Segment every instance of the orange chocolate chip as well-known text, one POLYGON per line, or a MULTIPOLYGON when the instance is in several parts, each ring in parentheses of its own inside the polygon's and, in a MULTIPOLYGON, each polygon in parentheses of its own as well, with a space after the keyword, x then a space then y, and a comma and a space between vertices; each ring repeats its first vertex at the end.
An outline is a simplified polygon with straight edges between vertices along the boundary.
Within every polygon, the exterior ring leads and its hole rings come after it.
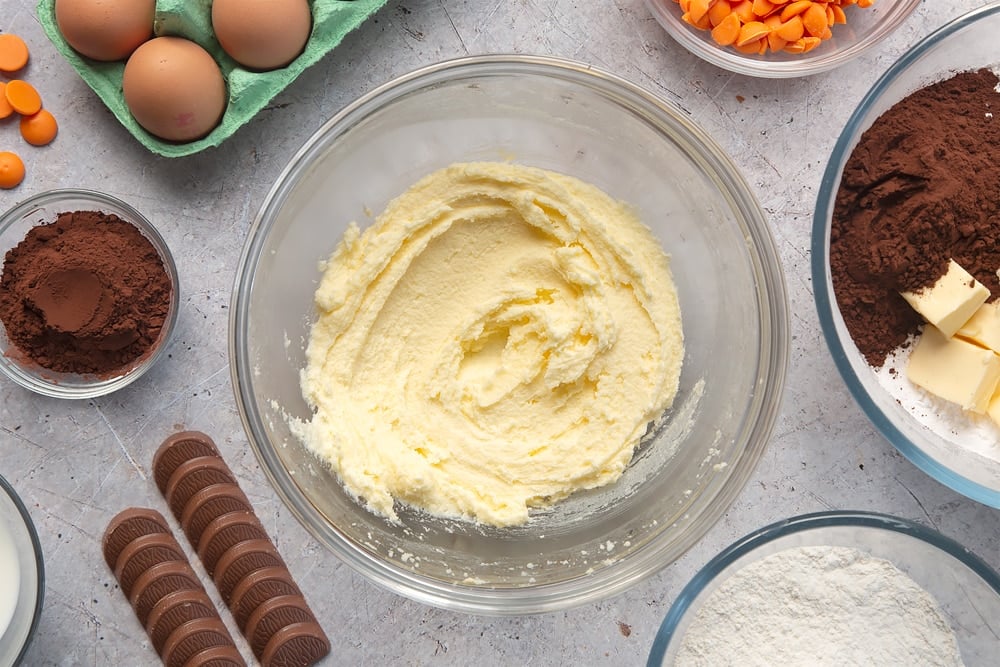
POLYGON ((15 79, 8 82, 7 83, 4 93, 8 103, 18 113, 22 115, 32 115, 38 112, 42 107, 42 102, 41 97, 37 90, 30 84, 23 80, 15 79))
POLYGON ((699 29, 710 31, 712 39, 718 44, 749 55, 765 55, 768 51, 801 54, 816 48, 820 42, 832 38, 832 26, 848 22, 843 7, 855 4, 859 7, 870 7, 875 0, 676 0, 682 11, 682 20, 699 29))
POLYGON ((21 69, 27 64, 29 57, 29 50, 25 42, 18 36, 10 33, 0 34, 0 71, 13 72, 21 69))

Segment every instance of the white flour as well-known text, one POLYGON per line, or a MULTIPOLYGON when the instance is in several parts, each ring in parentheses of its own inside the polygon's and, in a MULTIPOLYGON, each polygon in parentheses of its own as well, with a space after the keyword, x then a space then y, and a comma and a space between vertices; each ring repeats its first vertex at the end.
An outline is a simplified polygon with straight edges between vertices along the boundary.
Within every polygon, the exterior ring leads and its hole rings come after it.
POLYGON ((798 547, 782 551, 747 566, 729 578, 705 601, 685 635, 674 665, 683 666, 768 665, 821 667, 825 665, 910 666, 963 665, 955 636, 933 598, 904 573, 889 562, 848 547, 798 547))

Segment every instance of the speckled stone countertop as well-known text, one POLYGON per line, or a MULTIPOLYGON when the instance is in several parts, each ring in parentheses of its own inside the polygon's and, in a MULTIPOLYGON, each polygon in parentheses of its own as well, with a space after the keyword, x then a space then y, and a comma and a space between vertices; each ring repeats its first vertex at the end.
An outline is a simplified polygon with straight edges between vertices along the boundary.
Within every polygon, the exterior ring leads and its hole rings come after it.
POLYGON ((60 121, 60 135, 48 148, 25 146, 11 121, 0 121, 0 150, 18 150, 29 174, 18 190, 0 191, 0 210, 42 190, 72 186, 101 190, 130 202, 152 220, 173 250, 182 276, 181 314, 168 358, 130 387, 100 400, 73 402, 41 398, 0 379, 0 471, 21 494, 36 524, 45 556, 47 590, 39 631, 26 657, 26 665, 157 665, 156 656, 100 555, 100 538, 111 517, 126 506, 162 503, 150 478, 152 453, 168 434, 181 428, 203 430, 215 438, 334 643, 333 656, 323 664, 420 665, 636 665, 644 662, 660 622, 681 588, 713 555, 744 533, 793 514, 829 509, 869 509, 909 518, 940 530, 1000 569, 1000 513, 939 485, 903 458, 877 433, 851 398, 834 366, 819 329, 809 272, 811 215, 822 171, 843 124, 868 88, 908 47, 952 18, 985 3, 980 0, 925 1, 898 31, 874 51, 828 74, 793 80, 760 80, 726 73, 690 55, 663 31, 640 0, 393 0, 221 146, 179 161, 155 157, 131 137, 50 44, 36 20, 34 0, 0 0, 0 30, 20 34, 30 45, 33 59, 25 73, 60 121), (313 540, 279 501, 249 450, 233 399, 227 353, 228 308, 236 265, 249 224, 269 187, 293 153, 325 120, 360 94, 414 68, 461 55, 504 52, 554 55, 582 60, 621 75, 681 107, 731 155, 767 211, 785 268, 791 304, 792 353, 783 410, 768 449, 751 480, 722 520, 687 555, 623 595, 565 612, 514 618, 472 617, 431 608, 383 590, 354 573, 313 540))

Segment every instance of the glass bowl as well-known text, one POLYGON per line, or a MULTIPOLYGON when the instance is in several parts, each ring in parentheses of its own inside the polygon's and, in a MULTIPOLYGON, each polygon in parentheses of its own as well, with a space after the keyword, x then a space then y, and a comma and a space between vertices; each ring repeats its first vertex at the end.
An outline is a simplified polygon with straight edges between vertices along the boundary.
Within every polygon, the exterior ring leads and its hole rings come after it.
POLYGON ((44 594, 44 570, 42 552, 34 525, 22 501, 6 479, 0 476, 0 665, 15 665, 20 663, 35 632, 41 613, 44 594))
POLYGON ((840 66, 878 44, 896 29, 920 4, 921 0, 876 0, 875 4, 867 8, 847 7, 847 24, 836 24, 832 30, 833 36, 805 54, 771 53, 760 55, 743 54, 730 47, 722 47, 713 40, 710 31, 697 29, 681 20, 682 12, 676 0, 646 0, 647 7, 668 34, 695 55, 712 64, 739 74, 768 78, 792 78, 820 73, 840 66))
POLYGON ((953 540, 914 522, 877 513, 833 511, 803 515, 778 522, 754 532, 731 545, 702 568, 680 593, 668 612, 655 638, 648 661, 648 667, 672 665, 683 643, 684 635, 699 611, 725 580, 747 565, 783 550, 800 547, 827 546, 852 548, 890 562, 931 595, 954 631, 963 660, 969 666, 995 664, 1000 628, 1000 576, 979 558, 953 540))
POLYGON ((823 333, 837 367, 853 396, 874 425, 906 458, 939 482, 979 502, 1000 508, 1000 460, 982 455, 963 446, 958 438, 945 437, 922 425, 896 398, 883 388, 871 366, 865 361, 848 332, 835 298, 830 267, 830 234, 835 201, 844 167, 864 131, 891 106, 921 88, 959 72, 1000 64, 995 42, 1000 26, 1000 3, 994 3, 961 16, 928 36, 903 55, 873 86, 850 117, 835 146, 822 178, 815 211, 812 232, 812 274, 815 300, 823 333))
POLYGON ((778 411, 788 355, 788 317, 785 287, 777 255, 763 212, 729 158, 679 110, 630 83, 584 64, 548 58, 486 55, 445 62, 400 77, 354 102, 321 127, 293 158, 267 196, 250 231, 237 272, 230 325, 230 349, 237 404, 251 444, 280 497, 316 539, 370 580, 414 599, 450 609, 487 614, 519 614, 559 609, 615 594, 675 560, 713 525, 739 492, 764 449, 778 411), (367 511, 343 490, 336 476, 298 441, 289 429, 289 419, 308 420, 312 416, 299 388, 321 262, 329 257, 351 220, 364 225, 393 198, 428 173, 458 161, 509 161, 562 172, 593 184, 634 207, 670 254, 687 338, 679 395, 616 484, 573 496, 534 514, 528 524, 500 530, 401 510, 399 526, 367 511))
POLYGON ((157 251, 172 285, 168 314, 156 342, 145 355, 121 369, 100 375, 59 372, 44 368, 27 358, 12 344, 2 323, 0 323, 0 371, 20 386, 43 395, 57 398, 86 399, 108 394, 129 385, 150 369, 161 356, 176 323, 179 306, 179 285, 176 267, 168 246, 154 226, 138 211, 126 203, 109 195, 93 191, 73 189, 64 189, 44 192, 28 198, 0 216, 0 268, 7 252, 21 242, 33 226, 54 223, 60 213, 78 211, 98 211, 115 215, 135 226, 157 251))

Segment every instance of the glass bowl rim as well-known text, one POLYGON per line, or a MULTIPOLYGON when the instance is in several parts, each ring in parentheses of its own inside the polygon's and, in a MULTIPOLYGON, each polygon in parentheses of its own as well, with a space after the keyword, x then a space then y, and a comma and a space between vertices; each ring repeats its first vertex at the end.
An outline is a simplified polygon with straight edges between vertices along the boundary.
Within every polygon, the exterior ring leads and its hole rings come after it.
POLYGON ((37 530, 24 502, 13 487, 4 476, 0 473, 0 487, 13 503, 20 515, 24 527, 27 532, 32 545, 37 576, 37 588, 35 592, 35 604, 32 613, 32 620, 23 644, 14 660, 13 664, 18 665, 23 659, 36 632, 41 616, 44 601, 45 585, 45 572, 43 554, 37 530))
POLYGON ((178 272, 171 250, 160 232, 145 215, 126 202, 110 194, 84 188, 60 188, 42 191, 26 198, 0 214, 0 234, 6 232, 10 226, 19 222, 36 207, 57 204, 61 201, 74 199, 91 203, 98 207, 103 204, 124 211, 128 217, 126 221, 138 229, 150 242, 160 257, 172 285, 168 314, 160 333, 159 342, 151 352, 127 373, 107 380, 98 380, 69 387, 45 379, 40 375, 26 371, 6 360, 0 360, 0 371, 20 387, 51 398, 68 399, 90 399, 107 395, 124 388, 144 375, 164 353, 177 323, 180 307, 180 286, 178 272))
POLYGON ((738 74, 763 78, 777 79, 810 76, 832 70, 859 56, 885 39, 913 14, 923 0, 900 0, 901 5, 897 14, 892 14, 892 20, 876 39, 863 40, 848 47, 822 56, 805 54, 804 58, 785 61, 765 61, 722 47, 709 48, 697 35, 687 24, 683 24, 678 16, 667 14, 661 4, 672 0, 645 0, 648 9, 667 33, 687 50, 708 63, 738 74))
POLYGON ((696 573, 680 592, 661 623, 654 640, 647 662, 647 667, 661 667, 675 630, 701 592, 734 562, 759 548, 776 540, 797 533, 833 527, 867 527, 904 534, 924 542, 953 557, 975 573, 1000 596, 1000 575, 984 561, 957 541, 935 530, 914 521, 879 512, 834 510, 803 514, 780 520, 758 529, 735 541, 714 557, 696 573))
POLYGON ((254 272, 276 211, 294 185, 293 178, 306 167, 322 146, 329 145, 367 114, 400 95, 485 68, 483 74, 530 75, 561 78, 609 95, 619 104, 641 103, 643 110, 676 124, 686 134, 685 139, 699 142, 700 158, 710 165, 712 179, 733 199, 730 203, 739 213, 753 269, 764 288, 755 290, 763 330, 770 346, 759 349, 758 386, 765 386, 748 405, 746 465, 736 470, 715 497, 711 524, 698 534, 697 540, 717 521, 744 487, 766 447, 780 411, 788 361, 790 341, 787 291, 780 260, 765 214, 738 168, 709 135, 669 102, 619 76, 581 62, 558 57, 509 54, 458 57, 422 67, 392 79, 347 105, 322 125, 291 158, 266 195, 250 227, 236 271, 230 310, 229 343, 232 383, 239 415, 249 442, 266 477, 289 510, 314 538, 363 577, 393 592, 444 609, 486 615, 510 615, 556 611, 617 594, 656 573, 666 565, 658 555, 664 547, 654 541, 615 568, 604 568, 590 576, 549 584, 508 589, 477 587, 442 581, 403 570, 371 554, 328 522, 316 526, 311 503, 288 473, 264 433, 263 422, 251 389, 253 374, 246 352, 246 333, 249 329, 248 300, 253 290, 254 272))
POLYGON ((822 177, 813 218, 811 248, 814 298, 823 334, 836 366, 849 391, 873 425, 904 457, 932 478, 967 497, 995 508, 1000 508, 1000 489, 992 489, 957 473, 929 455, 903 433, 886 413, 881 410, 867 391, 851 365, 847 345, 838 335, 835 323, 836 307, 829 264, 829 235, 836 189, 839 185, 844 162, 848 159, 852 135, 860 136, 861 124, 866 113, 880 98, 897 77, 937 44, 972 25, 982 18, 1000 14, 1000 2, 995 2, 957 17, 924 38, 896 61, 875 83, 855 109, 836 142, 822 177))

